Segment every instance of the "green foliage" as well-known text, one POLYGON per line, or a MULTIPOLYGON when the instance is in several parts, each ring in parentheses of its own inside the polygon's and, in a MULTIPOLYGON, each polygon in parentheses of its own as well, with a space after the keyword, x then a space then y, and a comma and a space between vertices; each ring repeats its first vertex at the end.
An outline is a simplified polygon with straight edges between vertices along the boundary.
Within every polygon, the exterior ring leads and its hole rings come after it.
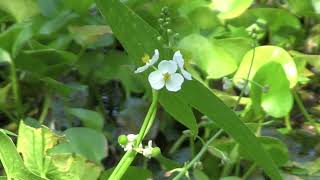
POLYGON ((253 105, 257 110, 261 106, 262 109, 268 114, 274 117, 282 117, 288 115, 293 105, 293 98, 290 91, 289 82, 283 69, 281 64, 276 62, 271 61, 261 67, 255 75, 253 81, 258 83, 262 86, 252 85, 252 94, 251 94, 253 101, 253 105))
MULTIPOLYGON (((129 0, 0 0, 0 179, 51 179, 64 180, 127 179, 213 179, 229 180, 248 179, 312 179, 320 173, 318 152, 320 128, 318 120, 320 116, 319 93, 320 55, 320 5, 319 0, 275 0, 271 1, 235 0, 163 0, 159 1, 129 0), (159 72, 160 82, 150 78, 150 73, 157 69, 160 61, 173 59, 177 62, 176 79, 168 72, 159 72), (185 75, 180 89, 175 93, 165 86, 160 90, 150 89, 157 83, 178 85, 178 75, 185 75), (137 74, 135 69, 144 65, 153 56, 156 49, 161 53, 159 59, 144 72, 137 74), (172 57, 178 50, 182 54, 183 60, 172 57), (192 81, 184 72, 191 73, 192 81)), ((173 63, 166 69, 174 67, 173 63)))
MULTIPOLYGON (((32 172, 44 178, 55 179, 96 179, 99 175, 101 171, 101 167, 98 163, 90 162, 86 157, 87 153, 83 148, 87 147, 83 145, 81 149, 77 149, 77 144, 81 143, 85 143, 85 139, 72 138, 75 133, 79 133, 77 129, 66 132, 66 137, 69 142, 65 143, 59 143, 65 138, 62 136, 54 133, 46 127, 41 127, 38 123, 31 119, 28 124, 33 124, 34 127, 28 125, 21 121, 19 130, 19 134, 17 146, 17 150, 21 153, 26 167, 32 172), (60 149, 61 146, 70 147, 68 150, 57 152, 56 148, 60 149)), ((90 138, 96 138, 100 136, 88 130, 84 129, 82 130, 89 134, 83 134, 90 138)), ((95 151, 98 152, 101 148, 103 151, 103 141, 101 146, 97 145, 95 151)), ((92 157, 90 153, 88 159, 97 160, 94 158, 99 158, 99 154, 96 154, 96 157, 92 157)), ((102 153, 101 155, 106 155, 102 153)))

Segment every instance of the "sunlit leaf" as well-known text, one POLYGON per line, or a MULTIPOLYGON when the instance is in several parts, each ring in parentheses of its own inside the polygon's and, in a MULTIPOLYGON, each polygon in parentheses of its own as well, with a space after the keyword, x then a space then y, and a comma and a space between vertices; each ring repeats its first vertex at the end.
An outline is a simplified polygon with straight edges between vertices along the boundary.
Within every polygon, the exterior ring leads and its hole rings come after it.
MULTIPOLYGON (((255 49, 255 53, 254 57, 253 64, 250 74, 249 80, 252 80, 256 72, 265 64, 269 62, 276 62, 281 64, 289 81, 290 81, 290 88, 294 87, 297 83, 298 77, 296 66, 293 59, 288 52, 283 49, 279 47, 273 46, 260 46, 255 49)), ((236 83, 243 79, 246 79, 248 74, 253 55, 253 50, 249 50, 246 54, 243 58, 243 59, 233 79, 235 83, 236 83)))

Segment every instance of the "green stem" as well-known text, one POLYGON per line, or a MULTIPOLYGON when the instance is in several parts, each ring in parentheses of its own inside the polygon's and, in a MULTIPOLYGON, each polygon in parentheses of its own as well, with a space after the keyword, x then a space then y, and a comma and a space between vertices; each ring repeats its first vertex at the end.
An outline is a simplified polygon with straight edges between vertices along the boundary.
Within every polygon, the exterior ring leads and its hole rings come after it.
POLYGON ((187 137, 187 136, 188 135, 182 134, 179 139, 175 142, 169 151, 169 154, 174 154, 172 153, 176 152, 176 150, 180 147, 187 137))
MULTIPOLYGON (((136 142, 135 147, 138 147, 141 143, 144 137, 146 136, 150 129, 154 120, 156 114, 158 97, 158 92, 153 90, 152 95, 152 102, 148 111, 138 135, 136 142)), ((117 180, 121 179, 121 178, 127 170, 137 154, 137 152, 135 151, 127 151, 111 174, 111 176, 107 179, 112 180, 117 180)))
POLYGON ((243 176, 242 179, 244 180, 248 179, 254 170, 256 169, 257 165, 255 162, 254 164, 250 166, 250 167, 247 171, 243 176))
POLYGON ((17 108, 18 118, 22 118, 22 104, 19 91, 19 84, 17 79, 16 70, 14 62, 11 62, 11 67, 10 69, 12 85, 13 94, 15 102, 16 108, 17 108))
POLYGON ((198 154, 193 158, 191 162, 187 164, 188 165, 184 167, 182 171, 178 172, 180 173, 174 177, 173 180, 177 180, 179 179, 187 173, 188 169, 190 169, 194 164, 200 160, 203 155, 207 150, 210 146, 210 145, 223 131, 221 128, 215 135, 210 138, 202 148, 198 154))
POLYGON ((312 124, 316 130, 316 133, 319 134, 320 134, 320 131, 318 127, 317 126, 316 122, 309 114, 304 106, 302 101, 297 92, 295 91, 297 90, 292 90, 292 93, 297 104, 299 108, 306 120, 312 124))
POLYGON ((285 119, 285 124, 287 129, 289 130, 287 131, 291 131, 292 129, 290 118, 290 114, 288 114, 287 116, 286 114, 284 121, 285 119))
POLYGON ((51 101, 50 96, 49 94, 46 94, 44 100, 43 109, 41 114, 39 118, 39 123, 42 124, 43 124, 46 117, 47 116, 51 101))

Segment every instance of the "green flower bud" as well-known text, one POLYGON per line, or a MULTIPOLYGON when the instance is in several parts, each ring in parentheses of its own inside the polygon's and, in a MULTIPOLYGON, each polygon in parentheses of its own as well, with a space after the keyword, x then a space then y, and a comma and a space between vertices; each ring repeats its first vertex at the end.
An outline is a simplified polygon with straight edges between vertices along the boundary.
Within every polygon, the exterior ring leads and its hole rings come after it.
POLYGON ((126 145, 128 143, 128 139, 126 135, 120 135, 118 138, 118 143, 121 145, 126 145))
POLYGON ((164 25, 164 27, 167 27, 170 23, 169 22, 165 22, 164 25))
POLYGON ((170 22, 172 20, 170 19, 172 18, 169 17, 165 18, 166 23, 167 22, 170 22))
POLYGON ((161 153, 161 149, 158 147, 154 147, 152 150, 151 157, 156 157, 160 155, 161 153))
POLYGON ((167 33, 170 34, 174 33, 173 32, 172 29, 167 29, 167 33))
POLYGON ((164 21, 164 19, 163 18, 159 18, 158 21, 159 23, 163 23, 164 21))
POLYGON ((160 41, 162 41, 162 37, 161 36, 157 36, 157 40, 160 41))

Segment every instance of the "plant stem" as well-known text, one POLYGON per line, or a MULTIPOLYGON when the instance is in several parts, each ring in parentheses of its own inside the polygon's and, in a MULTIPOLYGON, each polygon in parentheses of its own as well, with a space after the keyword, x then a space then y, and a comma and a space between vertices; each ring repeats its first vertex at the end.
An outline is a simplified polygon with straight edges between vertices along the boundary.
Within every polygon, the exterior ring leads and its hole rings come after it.
MULTIPOLYGON (((158 92, 153 90, 152 95, 152 102, 148 111, 138 135, 136 142, 135 147, 138 147, 141 143, 144 137, 146 136, 150 129, 155 118, 157 107, 158 96, 158 92)), ((121 179, 121 178, 127 170, 137 154, 137 152, 133 150, 129 151, 127 151, 115 168, 112 173, 110 177, 107 179, 112 180, 117 180, 121 179)))
POLYGON ((244 175, 243 175, 242 179, 244 180, 248 179, 254 170, 256 169, 257 165, 255 162, 254 165, 253 163, 244 175))
POLYGON ((47 116, 51 101, 50 96, 49 94, 46 94, 44 100, 44 102, 42 112, 39 118, 39 123, 42 125, 43 124, 46 117, 47 116))
POLYGON ((290 114, 288 114, 287 116, 286 114, 284 121, 285 119, 285 124, 288 131, 291 131, 292 129, 290 118, 290 114))
POLYGON ((316 131, 317 134, 320 134, 320 132, 319 128, 318 128, 315 120, 310 116, 308 112, 304 106, 302 101, 297 92, 295 91, 297 90, 292 90, 292 93, 297 104, 300 110, 307 121, 311 123, 314 127, 316 131))
POLYGON ((179 138, 173 145, 169 151, 169 154, 173 154, 181 145, 185 140, 187 137, 187 135, 183 134, 179 137, 179 138))
POLYGON ((14 62, 11 62, 10 67, 11 67, 10 70, 12 85, 13 94, 15 102, 15 103, 17 110, 19 120, 21 117, 22 119, 22 104, 19 91, 19 86, 17 78, 15 65, 14 62))
POLYGON ((187 164, 188 165, 184 167, 182 171, 178 172, 180 173, 174 177, 173 180, 177 180, 181 178, 181 177, 185 175, 188 170, 189 169, 197 162, 198 162, 205 152, 206 152, 210 145, 223 131, 221 128, 215 135, 211 137, 201 149, 199 153, 193 158, 191 162, 187 164))

